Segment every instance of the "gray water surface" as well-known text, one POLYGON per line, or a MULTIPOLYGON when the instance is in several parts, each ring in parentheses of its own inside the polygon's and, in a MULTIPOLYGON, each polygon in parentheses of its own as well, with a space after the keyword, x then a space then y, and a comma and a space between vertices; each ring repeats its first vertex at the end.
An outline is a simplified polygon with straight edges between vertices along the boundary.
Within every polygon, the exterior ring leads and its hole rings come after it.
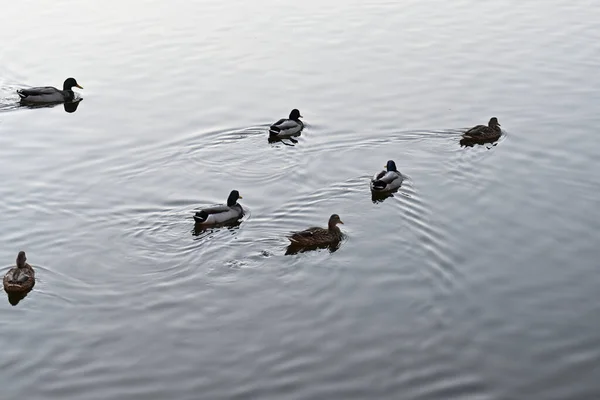
POLYGON ((5 349, 0 361, 1 399, 516 399, 600 399, 600 302, 597 233, 600 227, 599 179, 600 5, 596 1, 442 1, 366 2, 350 1, 96 1, 88 2, 31 0, 11 3, 0 16, 0 264, 6 272, 22 249, 36 270, 36 288, 17 305, 0 302, 0 337, 5 349), (347 239, 336 252, 321 251, 285 256, 288 232, 326 223, 331 213, 340 214, 347 239), (62 106, 34 109, 19 107, 16 88, 61 84, 70 75, 84 87, 76 112, 66 113, 62 106), (203 206, 224 202, 231 189, 239 189, 247 215, 239 226, 194 233, 193 212, 203 206), (294 108, 300 108, 307 126, 295 147, 267 142, 267 126, 294 108), (391 158, 408 178, 395 196, 373 203, 368 180, 391 158), (505 133, 496 146, 460 147, 460 130, 486 121, 497 115, 505 133))

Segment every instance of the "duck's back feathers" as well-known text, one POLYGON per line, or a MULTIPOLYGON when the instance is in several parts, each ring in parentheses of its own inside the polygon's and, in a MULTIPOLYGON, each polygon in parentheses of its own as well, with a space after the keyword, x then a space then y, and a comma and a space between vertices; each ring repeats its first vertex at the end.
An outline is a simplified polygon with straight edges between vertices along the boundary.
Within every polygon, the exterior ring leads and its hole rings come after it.
POLYGON ((198 212, 193 216, 196 223, 209 225, 215 224, 219 224, 237 220, 243 216, 243 209, 238 203, 233 206, 222 205, 206 208, 198 212))
POLYGON ((494 133, 493 129, 487 126, 483 125, 478 125, 474 127, 467 130, 463 136, 468 137, 479 137, 483 135, 488 135, 494 133))
POLYGON ((483 125, 478 125, 466 131, 463 135, 463 139, 467 140, 482 141, 494 141, 500 138, 502 133, 500 125, 496 117, 492 117, 489 122, 487 126, 483 125))
POLYGON ((9 270, 6 274, 3 279, 3 284, 4 288, 7 293, 25 293, 30 291, 33 287, 35 283, 35 273, 33 269, 29 264, 25 264, 22 268, 14 267, 9 270))
POLYGON ((47 95, 54 94, 59 91, 59 89, 49 86, 45 86, 47 87, 37 87, 25 89, 21 89, 16 92, 22 97, 25 97, 33 95, 47 95))
POLYGON ((329 231, 323 228, 317 227, 312 227, 305 230, 293 233, 288 239, 293 243, 297 243, 301 242, 305 239, 318 237, 319 233, 325 233, 329 231))
POLYGON ((326 246, 339 243, 343 239, 344 235, 336 224, 343 224, 343 223, 337 214, 332 214, 329 220, 327 229, 318 227, 313 227, 300 231, 292 233, 288 238, 291 242, 290 246, 312 247, 313 246, 326 246))
POLYGON ((282 136, 292 136, 300 134, 304 126, 301 120, 297 120, 299 121, 288 119, 281 119, 269 127, 270 136, 284 137, 282 136))
POLYGON ((341 241, 343 237, 341 230, 337 226, 333 229, 328 229, 317 227, 308 228, 308 229, 294 233, 290 236, 288 238, 292 245, 299 246, 325 246, 337 243, 341 241))
POLYGON ((26 89, 21 89, 17 91, 17 92, 23 102, 24 101, 34 103, 48 103, 69 101, 73 99, 75 93, 71 91, 66 91, 60 90, 56 88, 47 86, 49 87, 37 87, 26 89))
POLYGON ((404 178, 399 171, 392 171, 382 170, 382 171, 374 175, 371 181, 370 187, 372 191, 392 191, 398 189, 401 185, 404 178))

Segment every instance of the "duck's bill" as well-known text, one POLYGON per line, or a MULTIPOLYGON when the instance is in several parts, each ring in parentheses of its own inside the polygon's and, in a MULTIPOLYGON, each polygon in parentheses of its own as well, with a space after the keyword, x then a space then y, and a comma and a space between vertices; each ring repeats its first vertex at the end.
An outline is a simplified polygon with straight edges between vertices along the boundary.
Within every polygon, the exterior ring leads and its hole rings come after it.
POLYGON ((339 220, 340 225, 341 224, 344 224, 342 220, 339 220))
POLYGON ((305 118, 301 115, 299 117, 301 118, 305 118))
POLYGON ((83 87, 78 84, 75 85, 77 88, 84 89, 83 87))
POLYGON ((243 199, 243 198, 240 194, 239 199, 243 199))
POLYGON ((499 123, 496 124, 499 126, 501 126, 501 124, 499 123))

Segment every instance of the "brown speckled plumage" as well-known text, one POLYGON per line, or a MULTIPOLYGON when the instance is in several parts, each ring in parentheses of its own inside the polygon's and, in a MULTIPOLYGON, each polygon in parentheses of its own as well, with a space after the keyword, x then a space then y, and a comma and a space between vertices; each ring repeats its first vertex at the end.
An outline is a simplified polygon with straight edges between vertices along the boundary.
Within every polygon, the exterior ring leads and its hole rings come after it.
POLYGON ((3 281, 4 290, 8 293, 25 293, 30 291, 33 287, 35 283, 35 273, 33 269, 26 261, 26 257, 25 252, 21 251, 17 257, 16 266, 10 269, 5 275, 3 281))
POLYGON ((478 125, 470 129, 463 134, 463 138, 472 140, 477 141, 486 141, 497 140, 501 135, 501 130, 500 125, 496 117, 492 117, 489 122, 487 126, 483 125, 478 125))
POLYGON ((343 234, 337 225, 343 223, 337 214, 332 214, 328 223, 328 228, 313 227, 302 231, 293 233, 289 238, 291 245, 298 246, 325 246, 335 244, 339 242, 343 239, 343 234))

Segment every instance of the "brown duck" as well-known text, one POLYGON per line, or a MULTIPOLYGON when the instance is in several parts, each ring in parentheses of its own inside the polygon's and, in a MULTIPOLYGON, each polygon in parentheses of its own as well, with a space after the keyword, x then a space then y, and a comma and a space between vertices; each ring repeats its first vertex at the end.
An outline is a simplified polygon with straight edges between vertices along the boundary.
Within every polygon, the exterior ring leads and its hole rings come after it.
POLYGON ((468 130, 463 134, 463 138, 472 140, 477 141, 484 141, 497 140, 501 135, 501 130, 500 125, 496 117, 492 117, 489 121, 488 126, 482 125, 478 125, 468 130))
POLYGON ((337 225, 343 223, 337 213, 330 216, 328 224, 328 228, 312 227, 305 230, 293 233, 289 238, 292 246, 306 247, 315 246, 325 246, 334 245, 340 242, 343 238, 343 234, 337 225))
POLYGON ((31 290, 35 283, 35 273, 33 269, 26 261, 27 259, 24 251, 20 251, 16 260, 16 266, 10 269, 5 275, 3 281, 4 288, 7 293, 25 293, 31 290))

